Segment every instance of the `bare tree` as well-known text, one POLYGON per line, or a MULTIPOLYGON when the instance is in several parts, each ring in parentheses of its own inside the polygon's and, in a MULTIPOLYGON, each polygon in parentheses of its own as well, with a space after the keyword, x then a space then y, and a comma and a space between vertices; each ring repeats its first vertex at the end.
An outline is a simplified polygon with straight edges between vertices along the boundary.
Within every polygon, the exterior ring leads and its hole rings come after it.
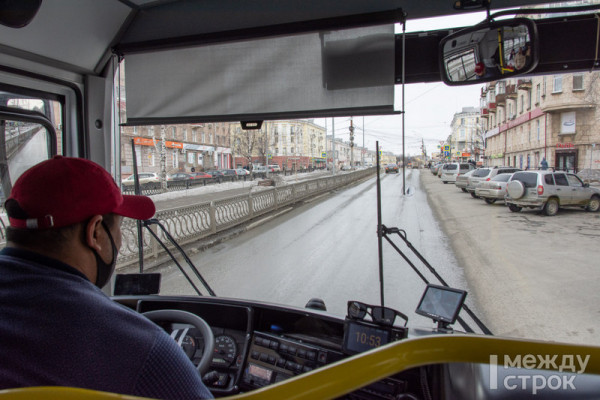
POLYGON ((252 156, 259 156, 264 157, 266 154, 266 146, 265 133, 261 130, 240 130, 235 133, 233 146, 235 154, 237 154, 247 159, 248 164, 252 169, 252 156))

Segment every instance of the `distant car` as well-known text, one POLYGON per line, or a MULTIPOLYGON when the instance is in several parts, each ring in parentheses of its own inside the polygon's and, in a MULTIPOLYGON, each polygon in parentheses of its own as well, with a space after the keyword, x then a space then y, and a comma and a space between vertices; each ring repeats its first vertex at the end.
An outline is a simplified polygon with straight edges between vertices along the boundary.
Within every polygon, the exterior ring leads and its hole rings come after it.
POLYGON ((514 173, 507 185, 507 194, 504 201, 512 212, 519 212, 524 207, 543 210, 546 215, 551 216, 556 215, 560 207, 571 206, 584 208, 588 211, 597 212, 600 208, 600 189, 591 187, 574 174, 565 173, 561 171, 541 170, 537 171, 523 171, 514 173))
POLYGON ((212 178, 212 175, 208 174, 204 172, 196 172, 189 174, 191 175, 193 179, 203 179, 212 178))
POLYGON ((235 170, 238 176, 241 176, 248 175, 251 173, 247 170, 242 168, 238 168, 235 170))
POLYGON ((237 173, 235 169, 224 169, 220 171, 222 172, 224 176, 237 176, 237 173))
POLYGON ((397 164, 390 163, 385 166, 385 173, 391 173, 391 172, 395 173, 399 173, 399 168, 397 164))
POLYGON ((272 165, 268 165, 268 168, 269 166, 271 172, 280 172, 281 170, 280 166, 278 164, 274 164, 272 165))
POLYGON ((194 179, 192 178, 194 177, 190 174, 186 173, 175 173, 167 176, 167 181, 186 181, 194 179))
POLYGON ((433 175, 437 175, 439 168, 444 164, 442 163, 437 163, 431 166, 431 171, 433 175))
POLYGON ((479 183, 476 188, 474 194, 479 198, 483 198, 487 204, 492 204, 499 200, 504 201, 505 196, 507 192, 506 190, 507 184, 512 175, 512 174, 507 173, 503 174, 497 175, 488 181, 484 181, 479 183))
MULTIPOLYGON (((138 174, 139 178, 139 182, 141 186, 142 185, 154 183, 159 183, 160 181, 159 175, 156 173, 149 173, 143 172, 145 173, 140 173, 138 174)), ((134 184, 134 175, 132 175, 127 178, 122 180, 122 185, 125 186, 133 186, 134 184)))
POLYGON ((468 184, 466 188, 472 197, 476 198, 475 190, 478 184, 484 181, 489 181, 494 177, 498 175, 505 174, 511 174, 522 170, 514 167, 483 167, 477 169, 470 177, 468 180, 468 184))
POLYGON ((466 173, 475 168, 471 163, 451 163, 445 165, 442 170, 441 178, 443 183, 446 184, 449 182, 455 182, 457 177, 458 176, 466 173))
POLYGON ((253 173, 264 173, 268 172, 267 167, 265 166, 254 166, 252 170, 253 173))
POLYGON ((463 192, 467 192, 468 178, 477 170, 472 170, 464 174, 457 176, 455 183, 456 187, 461 189, 463 192))
POLYGON ((210 170, 205 172, 210 175, 214 178, 224 177, 224 173, 222 171, 218 170, 210 170))

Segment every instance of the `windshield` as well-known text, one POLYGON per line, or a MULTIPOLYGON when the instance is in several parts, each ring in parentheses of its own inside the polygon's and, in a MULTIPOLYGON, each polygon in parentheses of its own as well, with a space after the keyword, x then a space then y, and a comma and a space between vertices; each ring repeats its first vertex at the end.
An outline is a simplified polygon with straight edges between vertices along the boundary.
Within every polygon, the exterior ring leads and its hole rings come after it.
MULTIPOLYGON (((381 224, 406 232, 406 238, 450 286, 468 291, 466 302, 496 335, 600 345, 598 317, 598 213, 592 207, 600 182, 600 106, 600 71, 526 76, 466 86, 447 86, 440 82, 408 84, 403 111, 400 85, 394 85, 393 111, 386 115, 351 115, 326 119, 316 112, 312 118, 278 119, 276 113, 265 119, 259 129, 247 129, 232 117, 223 121, 153 124, 151 118, 138 125, 130 123, 124 63, 115 83, 118 88, 117 127, 111 171, 123 193, 134 193, 133 174, 137 169, 142 193, 151 197, 157 206, 156 218, 186 251, 197 271, 218 296, 304 307, 312 298, 322 298, 328 312, 344 318, 349 300, 391 307, 409 315, 409 325, 434 327, 433 320, 415 312, 426 285, 406 259, 384 239, 382 246, 382 271, 379 266, 378 219, 378 175, 380 179, 381 224), (513 205, 506 203, 505 192, 484 195, 454 175, 479 167, 471 176, 483 177, 499 166, 529 170, 513 174, 511 180, 521 180, 526 189, 513 205), (547 198, 559 185, 538 186, 538 169, 562 171, 578 175, 581 182, 569 175, 570 188, 580 189, 561 198, 556 216, 544 216, 547 198)), ((4 106, 38 111, 47 117, 52 129, 38 122, 1 120, 3 142, 1 196, 6 197, 15 181, 28 167, 63 151, 61 102, 5 92, 4 106)), ((181 261, 183 272, 148 232, 143 233, 143 272, 161 272, 160 295, 206 295, 210 293, 194 270, 181 261)), ((123 240, 117 261, 117 273, 140 272, 138 231, 134 220, 123 221, 123 240)), ((393 232, 389 235, 430 283, 440 283, 393 232)), ((184 109, 197 88, 177 88, 190 93, 176 104, 184 109)), ((69 143, 69 151, 86 148, 87 143, 69 143)), ((462 25, 474 24, 484 19, 480 13, 462 25)), ((419 31, 422 21, 409 21, 408 27, 419 31)), ((491 180, 507 181, 512 175, 502 173, 491 180)), ((8 224, 6 213, 2 213, 2 229, 8 224)), ((244 115, 245 110, 234 109, 232 116, 244 115)), ((167 236, 153 225, 161 241, 167 236)), ((464 74, 466 70, 457 67, 452 74, 464 74)), ((248 104, 240 98, 233 108, 248 104)))

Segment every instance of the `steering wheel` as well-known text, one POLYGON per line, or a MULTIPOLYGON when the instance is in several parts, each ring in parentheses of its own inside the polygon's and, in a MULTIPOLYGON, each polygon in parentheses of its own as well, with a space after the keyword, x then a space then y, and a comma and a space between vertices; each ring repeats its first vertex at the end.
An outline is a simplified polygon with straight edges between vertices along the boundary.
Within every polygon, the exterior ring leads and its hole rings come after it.
POLYGON ((143 315, 153 322, 160 322, 158 321, 190 324, 200 332, 204 340, 204 347, 202 357, 197 367, 198 372, 200 373, 201 377, 206 373, 214 355, 214 350, 215 342, 213 333, 210 327, 203 319, 196 315, 186 311, 171 309, 167 309, 163 310, 159 310, 144 312, 143 315))

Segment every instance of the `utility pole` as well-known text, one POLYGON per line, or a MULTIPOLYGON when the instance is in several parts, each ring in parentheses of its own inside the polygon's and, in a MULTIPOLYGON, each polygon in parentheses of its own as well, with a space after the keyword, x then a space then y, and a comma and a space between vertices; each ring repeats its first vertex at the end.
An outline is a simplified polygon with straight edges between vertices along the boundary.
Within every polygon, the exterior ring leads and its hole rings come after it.
POLYGON ((362 137, 363 141, 362 141, 361 160, 361 166, 364 167, 364 161, 365 143, 365 119, 363 115, 362 133, 362 137))
POLYGON ((166 126, 161 124, 161 133, 160 156, 160 171, 161 189, 166 192, 167 190, 167 184, 166 161, 166 126))
POLYGON ((352 168, 354 163, 353 160, 354 151, 353 153, 354 142, 354 131, 353 120, 351 116, 350 126, 349 131, 350 129, 350 168, 352 168))
POLYGON ((336 160, 335 141, 335 131, 334 118, 332 118, 332 174, 335 175, 336 171, 336 160))

